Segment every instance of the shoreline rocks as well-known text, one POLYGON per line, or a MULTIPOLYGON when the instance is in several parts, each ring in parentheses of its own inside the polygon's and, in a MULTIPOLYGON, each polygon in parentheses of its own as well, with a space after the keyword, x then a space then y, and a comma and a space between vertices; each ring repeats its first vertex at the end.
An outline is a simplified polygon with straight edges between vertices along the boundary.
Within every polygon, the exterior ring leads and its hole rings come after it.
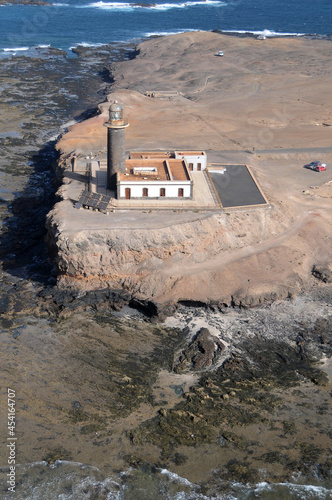
POLYGON ((325 283, 332 283, 332 264, 327 264, 325 265, 314 265, 312 272, 313 276, 325 283))

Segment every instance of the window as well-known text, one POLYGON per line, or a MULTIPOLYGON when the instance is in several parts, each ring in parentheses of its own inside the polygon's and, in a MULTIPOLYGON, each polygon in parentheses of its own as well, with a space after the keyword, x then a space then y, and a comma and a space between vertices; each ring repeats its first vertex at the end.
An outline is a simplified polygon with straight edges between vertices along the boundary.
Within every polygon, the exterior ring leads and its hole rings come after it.
POLYGON ((189 170, 192 171, 193 171, 193 163, 189 163, 189 170))
POLYGON ((183 197, 184 191, 183 193, 183 188, 179 188, 178 191, 178 197, 183 197))
POLYGON ((201 163, 197 163, 197 171, 201 171, 201 163))
POLYGON ((160 197, 165 197, 165 188, 160 188, 160 197))
POLYGON ((148 188, 143 188, 143 197, 148 197, 148 188))

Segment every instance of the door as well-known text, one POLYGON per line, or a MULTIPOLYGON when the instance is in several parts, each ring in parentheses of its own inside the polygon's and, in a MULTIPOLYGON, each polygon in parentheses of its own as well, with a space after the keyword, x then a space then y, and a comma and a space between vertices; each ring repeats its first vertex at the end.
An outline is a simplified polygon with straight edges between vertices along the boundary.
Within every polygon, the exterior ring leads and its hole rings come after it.
POLYGON ((184 191, 183 193, 183 188, 179 188, 178 191, 178 197, 183 197, 184 191))
POLYGON ((126 188, 125 191, 125 197, 126 199, 130 199, 131 197, 131 192, 130 188, 126 188))

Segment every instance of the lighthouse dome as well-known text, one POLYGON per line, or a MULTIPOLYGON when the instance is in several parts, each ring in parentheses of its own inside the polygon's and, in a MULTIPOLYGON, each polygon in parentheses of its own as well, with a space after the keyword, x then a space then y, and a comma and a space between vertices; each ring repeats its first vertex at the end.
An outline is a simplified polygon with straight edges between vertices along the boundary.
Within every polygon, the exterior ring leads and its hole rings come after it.
POLYGON ((110 105, 109 110, 109 119, 111 122, 114 121, 118 121, 123 119, 123 109, 121 105, 116 101, 115 101, 110 105))

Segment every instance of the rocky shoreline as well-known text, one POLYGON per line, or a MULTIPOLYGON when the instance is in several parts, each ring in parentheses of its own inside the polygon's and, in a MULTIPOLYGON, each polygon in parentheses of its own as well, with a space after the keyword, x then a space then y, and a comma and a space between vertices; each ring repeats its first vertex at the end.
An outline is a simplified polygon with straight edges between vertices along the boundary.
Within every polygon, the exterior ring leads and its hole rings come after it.
MULTIPOLYGON (((62 255, 53 254, 64 273, 57 285, 42 238, 45 233, 41 223, 53 202, 51 180, 46 175, 55 156, 24 154, 29 129, 31 150, 38 152, 45 136, 38 138, 35 130, 47 127, 46 102, 38 109, 34 83, 30 100, 22 91, 31 120, 18 114, 20 138, 8 136, 3 141, 6 153, 1 166, 7 175, 22 174, 7 184, 18 188, 33 168, 25 163, 34 158, 40 166, 21 199, 3 191, 2 264, 0 332, 3 363, 0 374, 4 385, 16 388, 20 444, 18 459, 21 465, 44 460, 46 470, 22 472, 17 494, 29 483, 35 489, 47 474, 66 465, 61 460, 96 466, 110 483, 89 486, 91 497, 111 491, 116 481, 128 481, 130 491, 153 490, 158 471, 166 469, 192 482, 196 493, 212 497, 231 494, 234 481, 245 483, 292 481, 331 488, 331 362, 332 346, 331 277, 329 235, 330 185, 327 178, 313 177, 294 166, 299 159, 268 156, 254 158, 256 172, 271 202, 271 212, 233 213, 222 217, 173 213, 177 231, 168 230, 164 223, 146 212, 150 228, 136 227, 126 239, 114 244, 113 264, 118 269, 118 277, 75 276, 81 265, 94 266, 93 253, 101 233, 96 230, 89 237, 74 235, 80 245, 71 247, 74 241, 59 207, 72 208, 73 200, 68 196, 66 172, 55 205, 48 218, 50 246, 60 241, 62 255), (232 256, 246 247, 260 251, 226 264, 217 259, 223 251, 232 256), (179 266, 187 270, 212 262, 212 269, 202 268, 196 282, 189 273, 182 279, 176 275, 179 266), (160 253, 161 241, 167 250, 181 246, 167 262, 171 275, 160 253), (195 235, 207 240, 195 259, 195 235), (120 272, 126 262, 133 266, 124 279, 120 272), (157 239, 160 232, 167 236, 167 240, 157 239), (145 240, 136 237, 141 228, 145 240), (125 243, 126 259, 120 258, 125 243), (70 263, 76 272, 67 272, 70 263), (148 253, 143 242, 149 241, 148 253)), ((107 73, 102 83, 99 78, 104 56, 88 48, 86 68, 82 59, 76 62, 81 78, 87 78, 87 105, 81 109, 79 98, 74 105, 76 116, 97 101, 93 91, 103 97, 111 84, 117 86, 120 72, 131 87, 137 75, 130 76, 129 63, 138 64, 136 59, 112 68, 113 81, 107 73), (91 81, 89 71, 99 56, 101 63, 91 81)), ((9 103, 21 84, 15 72, 15 61, 6 61, 9 103)), ((22 66, 38 81, 43 62, 27 61, 22 66)), ((130 90, 118 94, 142 111, 142 98, 130 90)), ((61 150, 57 168, 68 153, 61 147, 76 134, 75 128, 58 143, 61 150)), ((139 145, 146 137, 138 136, 134 120, 129 145, 139 145)), ((189 39, 193 52, 198 48, 191 36, 176 39, 186 47, 189 39)), ((162 48, 158 40, 152 40, 157 59, 170 41, 162 48)), ((113 236, 121 233, 121 217, 111 231, 113 236)), ((72 96, 77 85, 73 79, 65 95, 72 96)), ((57 71, 57 63, 47 60, 49 73, 57 71)), ((56 125, 62 122, 59 108, 53 116, 56 125)), ((98 116, 91 114, 86 122, 91 125, 98 116)), ((156 104, 156 113, 165 108, 164 102, 156 104)), ((184 494, 192 495, 189 485, 183 485, 184 494)), ((110 253, 102 240, 100 253, 110 253)), ((235 158, 246 158, 238 147, 235 158)), ((167 101, 166 112, 172 114, 171 103, 167 101)), ((6 447, 6 437, 3 433, 1 447, 6 447)), ((17 106, 15 113, 23 112, 23 107, 17 106)), ((174 141, 169 135, 165 147, 174 141)))
MULTIPOLYGON (((176 374, 184 358, 190 361, 187 370, 199 370, 200 380, 184 394, 182 400, 174 409, 161 408, 155 418, 144 423, 129 434, 134 447, 144 442, 152 442, 162 449, 161 459, 173 461, 178 467, 177 471, 181 474, 186 468, 182 465, 189 460, 194 468, 193 458, 180 453, 193 447, 197 455, 199 448, 206 444, 221 448, 216 464, 220 468, 214 475, 243 482, 256 483, 264 479, 270 481, 291 481, 295 473, 307 475, 317 459, 319 437, 311 435, 309 441, 303 442, 302 419, 305 413, 290 411, 291 394, 301 393, 304 400, 306 380, 310 379, 307 389, 312 383, 317 387, 330 387, 328 375, 316 368, 317 360, 322 358, 322 351, 330 357, 331 353, 325 333, 332 330, 328 320, 319 319, 309 331, 302 321, 302 329, 285 332, 285 324, 281 337, 272 315, 268 318, 274 334, 269 338, 266 331, 252 333, 247 340, 241 341, 241 330, 234 335, 226 334, 216 320, 213 331, 218 331, 218 337, 212 336, 208 329, 202 327, 194 337, 194 341, 179 355, 180 365, 175 363, 176 374), (201 365, 203 356, 208 354, 207 344, 215 344, 214 356, 201 365), (282 445, 282 441, 290 438, 295 444, 296 453, 289 452, 293 446, 282 445), (218 352, 217 345, 220 346, 220 337, 228 344, 225 352, 225 344, 218 352), (205 342, 203 347, 202 342, 203 330, 205 342), (282 419, 287 413, 287 420, 282 419)), ((195 318, 183 309, 181 313, 189 319, 188 330, 202 317, 206 320, 210 315, 199 312, 195 318)), ((328 479, 331 465, 327 452, 326 461, 320 462, 320 473, 328 479)), ((253 324, 249 317, 259 317, 263 310, 241 317, 240 324, 247 321, 252 329, 253 324)), ((233 316, 232 326, 235 331, 236 320, 233 316)))
MULTIPOLYGON (((323 428, 313 413, 330 412, 327 395, 331 382, 326 372, 319 370, 321 361, 331 357, 331 324, 330 319, 331 283, 330 250, 323 244, 321 260, 311 256, 312 229, 317 232, 322 220, 321 243, 326 241, 330 220, 326 213, 330 198, 329 186, 321 183, 315 191, 324 210, 320 212, 314 200, 311 209, 319 213, 318 219, 309 215, 302 225, 289 212, 295 208, 285 200, 285 193, 270 186, 276 162, 271 154, 261 164, 258 157, 254 159, 257 174, 273 205, 269 213, 248 212, 206 217, 203 213, 183 217, 158 214, 158 226, 151 214, 130 214, 136 221, 134 230, 115 213, 109 221, 96 221, 99 230, 82 231, 78 220, 74 231, 70 230, 66 213, 69 208, 70 179, 66 179, 66 187, 61 190, 63 209, 53 211, 48 218, 49 238, 56 257, 62 290, 77 290, 86 297, 105 293, 107 298, 99 311, 103 311, 109 297, 115 310, 125 303, 166 324, 182 329, 177 344, 172 347, 167 364, 161 371, 167 383, 154 385, 153 394, 159 393, 154 416, 126 431, 125 462, 138 469, 147 467, 147 463, 171 470, 204 486, 207 495, 222 491, 218 475, 224 479, 253 483, 261 481, 291 481, 296 473, 313 481, 316 473, 320 481, 329 483, 331 464, 328 457, 330 430, 323 428), (246 245, 253 249, 256 241, 262 241, 262 248, 249 259, 237 259, 224 270, 217 257, 219 253, 240 251, 246 245), (167 396, 170 386, 181 397, 178 404, 171 403, 167 396), (314 422, 318 433, 307 434, 308 421, 314 422), (273 314, 278 308, 286 310, 280 323, 273 314), (187 275, 176 276, 179 268, 195 269, 187 275), (327 308, 314 320, 318 303, 327 308), (196 457, 209 457, 205 466, 196 457), (265 239, 272 241, 265 251, 265 239), (297 309, 302 300, 308 305, 297 309), (273 243, 275 233, 277 245, 273 243)), ((148 76, 151 85, 160 85, 167 67, 166 51, 171 52, 172 39, 148 42, 139 47, 135 59, 127 64, 111 65, 113 97, 127 104, 134 125, 128 138, 130 146, 146 142, 149 129, 142 138, 138 133, 139 116, 132 109, 157 117, 161 109, 174 111, 173 102, 151 103, 141 96, 144 89, 142 67, 148 76), (163 60, 163 65, 156 70, 156 58, 163 60), (146 70, 152 64, 154 81, 151 72, 146 70)), ((61 140, 58 146, 63 158, 73 146, 82 154, 79 136, 89 132, 89 148, 101 148, 100 124, 103 119, 105 104, 87 126, 77 127, 61 140)), ((200 60, 195 35, 174 37, 182 46, 177 52, 180 68, 188 68, 190 63, 182 54, 183 47, 194 47, 195 61, 200 60)), ((186 97, 205 105, 211 98, 211 93, 197 97, 195 82, 190 89, 182 73, 186 97)), ((290 182, 286 196, 293 195, 302 204, 298 190, 290 182)), ((181 139, 186 146, 196 131, 188 125, 188 135, 181 139)), ((170 147, 172 135, 162 130, 165 147, 170 147)), ((131 371, 127 384, 136 386, 135 377, 131 371)), ((172 88, 179 89, 175 67, 172 88)), ((237 143, 236 149, 246 148, 246 143, 237 143)), ((205 44, 213 43, 206 34, 205 44)), ((187 114, 190 122, 190 110, 184 106, 187 114)))
POLYGON ((20 389, 20 435, 25 443, 20 452, 20 462, 68 460, 93 464, 108 474, 131 467, 142 471, 149 467, 167 469, 200 485, 207 496, 228 491, 227 483, 235 480, 245 483, 292 481, 297 474, 305 484, 331 485, 329 450, 331 446, 330 408, 332 338, 331 285, 325 284, 324 289, 317 287, 316 292, 261 307, 244 309, 225 309, 178 306, 162 324, 156 317, 152 320, 121 302, 110 311, 111 301, 100 304, 96 295, 83 299, 80 307, 78 300, 28 315, 27 310, 0 317, 1 327, 7 332, 2 341, 13 369, 2 374, 5 385, 13 374, 20 389), (17 369, 25 373, 24 382, 17 369), (24 384, 29 384, 29 391, 23 390, 24 384))

